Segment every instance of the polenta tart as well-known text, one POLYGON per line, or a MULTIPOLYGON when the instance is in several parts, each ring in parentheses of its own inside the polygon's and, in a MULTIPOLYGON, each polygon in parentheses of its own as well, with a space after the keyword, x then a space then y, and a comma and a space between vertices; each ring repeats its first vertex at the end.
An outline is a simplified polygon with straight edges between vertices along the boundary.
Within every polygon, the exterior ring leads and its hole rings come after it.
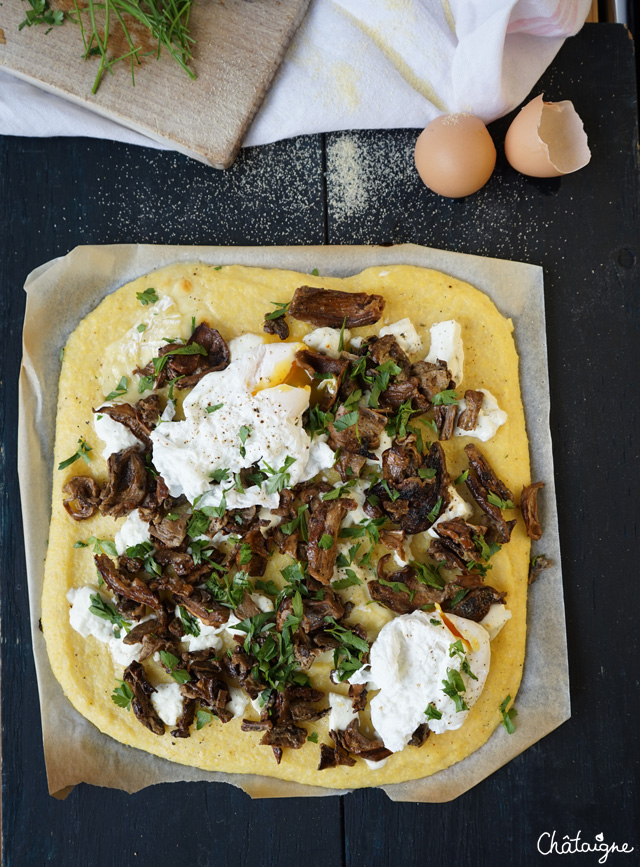
POLYGON ((372 786, 426 777, 477 751, 501 722, 509 729, 524 660, 530 538, 540 537, 519 383, 512 322, 480 291, 445 274, 408 265, 369 269, 346 279, 260 268, 179 264, 158 270, 116 290, 78 324, 64 350, 58 397, 52 513, 42 604, 42 624, 53 671, 73 706, 101 731, 123 743, 181 764, 231 773, 252 773, 334 788, 372 786))

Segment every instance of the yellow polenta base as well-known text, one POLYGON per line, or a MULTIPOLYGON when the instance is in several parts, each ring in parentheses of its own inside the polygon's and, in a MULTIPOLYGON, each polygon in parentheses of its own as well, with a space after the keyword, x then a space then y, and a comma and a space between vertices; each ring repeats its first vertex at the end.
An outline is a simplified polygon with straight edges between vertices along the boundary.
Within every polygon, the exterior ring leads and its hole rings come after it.
MULTIPOLYGON (((121 521, 98 515, 84 522, 74 522, 62 507, 62 485, 75 474, 90 473, 103 482, 107 472, 92 422, 92 407, 98 407, 122 375, 132 376, 117 341, 149 315, 152 308, 141 306, 135 295, 151 286, 174 299, 182 316, 182 328, 172 327, 167 336, 190 336, 192 315, 218 329, 226 340, 247 332, 262 334, 263 317, 273 301, 288 301, 299 284, 377 293, 386 297, 384 319, 376 326, 355 330, 353 334, 371 335, 382 325, 409 316, 428 348, 430 325, 440 320, 455 319, 461 324, 465 351, 464 378, 458 389, 489 388, 509 417, 490 442, 478 444, 498 475, 518 494, 530 480, 528 448, 518 377, 518 362, 511 321, 502 317, 491 300, 471 286, 439 272, 408 266, 372 268, 347 279, 316 277, 295 272, 233 266, 218 269, 200 264, 170 266, 141 278, 111 294, 79 324, 66 345, 60 380, 54 466, 75 452, 81 435, 93 448, 90 468, 80 460, 63 471, 54 470, 52 514, 42 602, 42 623, 53 672, 75 708, 102 731, 121 742, 176 762, 209 770, 262 775, 333 788, 353 788, 405 781, 430 775, 466 757, 484 744, 501 720, 499 705, 508 694, 515 698, 521 679, 525 648, 527 575, 530 546, 520 516, 511 541, 493 558, 487 582, 508 593, 507 604, 513 616, 492 644, 491 670, 482 695, 459 730, 431 736, 421 748, 410 747, 391 756, 384 767, 372 771, 359 759, 355 767, 339 767, 318 772, 319 746, 308 741, 301 750, 285 749, 281 764, 277 766, 270 748, 258 745, 262 733, 242 733, 240 718, 222 726, 216 719, 186 740, 155 736, 110 699, 122 669, 115 666, 106 646, 93 637, 84 639, 69 626, 68 588, 96 582, 91 548, 73 549, 74 541, 93 535, 112 540, 121 521)), ((365 625, 371 639, 391 616, 386 608, 373 604, 351 616, 365 625)), ((443 443, 452 479, 468 466, 463 450, 467 437, 443 443)), ((315 664, 310 677, 317 688, 347 691, 328 682, 329 662, 315 664)), ((279 578, 278 570, 290 560, 277 554, 270 562, 265 578, 279 578)), ((327 717, 306 726, 319 734, 319 742, 329 742, 327 717)), ((364 587, 350 587, 342 596, 357 603, 369 600, 364 587)), ((299 339, 312 328, 290 319, 291 340, 299 339)), ((427 548, 416 536, 413 545, 414 557, 427 548)), ((162 671, 152 670, 157 679, 168 679, 162 671)), ((245 717, 256 717, 249 704, 245 717)))

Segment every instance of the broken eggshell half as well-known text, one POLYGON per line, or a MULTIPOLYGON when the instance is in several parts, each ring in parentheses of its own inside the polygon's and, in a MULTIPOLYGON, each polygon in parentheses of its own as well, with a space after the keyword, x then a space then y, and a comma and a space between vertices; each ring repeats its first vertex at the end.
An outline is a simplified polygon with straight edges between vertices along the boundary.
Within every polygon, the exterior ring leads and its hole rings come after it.
POLYGON ((556 177, 574 172, 585 166, 590 160, 591 156, 583 123, 570 101, 554 102, 544 102, 542 93, 529 102, 512 121, 505 138, 505 154, 510 165, 519 172, 532 177, 556 177))

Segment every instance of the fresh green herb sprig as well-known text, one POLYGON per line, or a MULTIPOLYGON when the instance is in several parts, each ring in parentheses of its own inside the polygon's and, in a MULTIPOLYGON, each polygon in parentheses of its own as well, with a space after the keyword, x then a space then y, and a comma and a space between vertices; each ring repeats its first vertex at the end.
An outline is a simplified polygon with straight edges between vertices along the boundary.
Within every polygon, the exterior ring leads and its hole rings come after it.
POLYGON ((84 548, 92 545, 95 554, 105 554, 113 558, 117 557, 117 550, 113 541, 101 539, 92 535, 85 541, 78 540, 74 544, 73 548, 84 548))
POLYGON ((19 25, 18 29, 21 30, 26 26, 42 24, 48 25, 47 34, 53 26, 61 26, 64 22, 64 12, 61 10, 50 10, 47 0, 27 0, 31 8, 26 11, 25 18, 19 25))
POLYGON ((337 671, 338 679, 342 682, 346 680, 356 671, 362 667, 362 658, 364 653, 368 652, 369 648, 368 642, 350 630, 340 625, 331 617, 324 617, 325 631, 341 642, 334 650, 334 665, 337 671))
POLYGON ((137 300, 139 301, 141 305, 146 306, 158 302, 159 298, 155 289, 151 287, 141 292, 137 292, 136 295, 137 300))
POLYGON ((105 398, 105 400, 110 401, 115 400, 120 397, 127 393, 128 389, 128 379, 126 376, 122 376, 118 384, 113 391, 110 392, 105 398))
POLYGON ((114 627, 114 634, 116 638, 120 638, 122 629, 128 633, 130 630, 130 626, 126 620, 120 615, 112 604, 105 601, 98 593, 90 595, 90 602, 89 611, 93 614, 111 623, 114 627))
POLYGON ((116 686, 111 696, 113 702, 118 706, 126 710, 130 710, 133 697, 133 692, 128 684, 123 681, 119 681, 119 686, 116 686))
POLYGON ((277 308, 274 311, 265 315, 265 320, 275 320, 284 316, 288 313, 289 306, 290 302, 269 302, 277 308))
POLYGON ((161 650, 159 655, 164 666, 168 669, 171 676, 177 683, 184 684, 191 681, 191 676, 187 670, 179 667, 181 661, 175 655, 167 651, 161 650))
POLYGON ((442 681, 443 687, 443 693, 453 700, 458 713, 469 709, 462 696, 466 689, 464 682, 459 671, 451 668, 447 668, 447 679, 442 681))
POLYGON ((515 731, 515 726, 512 719, 517 715, 517 711, 513 706, 507 711, 507 706, 511 700, 511 695, 509 694, 500 705, 500 710, 502 717, 501 725, 507 730, 508 734, 513 734, 515 731))
POLYGON ((290 485, 290 475, 289 470, 297 459, 287 455, 283 465, 280 469, 276 470, 265 462, 261 468, 269 477, 266 482, 265 489, 268 494, 278 493, 290 485))
POLYGON ((512 500, 508 499, 502 499, 492 492, 489 492, 487 496, 488 502, 502 510, 508 510, 514 508, 514 504, 512 500))
POLYGON ((79 447, 77 451, 69 458, 61 462, 58 466, 58 470, 62 470, 74 463, 81 458, 85 463, 89 464, 92 458, 89 453, 93 450, 81 436, 78 440, 79 447))

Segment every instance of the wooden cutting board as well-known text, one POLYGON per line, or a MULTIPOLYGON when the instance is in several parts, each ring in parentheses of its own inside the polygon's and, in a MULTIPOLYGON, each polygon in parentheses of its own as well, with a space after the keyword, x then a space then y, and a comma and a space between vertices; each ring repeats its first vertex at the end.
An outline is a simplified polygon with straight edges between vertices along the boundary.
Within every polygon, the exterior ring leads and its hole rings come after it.
MULTIPOLYGON (((233 162, 249 124, 263 100, 290 42, 311 0, 201 0, 192 10, 190 27, 195 43, 192 66, 197 76, 193 81, 166 52, 160 59, 144 58, 142 65, 135 67, 135 88, 132 84, 130 65, 125 61, 114 66, 114 76, 106 72, 96 95, 90 94, 99 64, 98 58, 82 59, 83 45, 79 27, 68 21, 46 33, 48 27, 40 25, 18 29, 28 7, 22 0, 5 1, 0 7, 0 24, 5 42, 0 38, 0 65, 16 75, 169 146, 197 160, 218 168, 227 168, 233 162)), ((51 8, 69 8, 69 2, 50 2, 51 8)))

